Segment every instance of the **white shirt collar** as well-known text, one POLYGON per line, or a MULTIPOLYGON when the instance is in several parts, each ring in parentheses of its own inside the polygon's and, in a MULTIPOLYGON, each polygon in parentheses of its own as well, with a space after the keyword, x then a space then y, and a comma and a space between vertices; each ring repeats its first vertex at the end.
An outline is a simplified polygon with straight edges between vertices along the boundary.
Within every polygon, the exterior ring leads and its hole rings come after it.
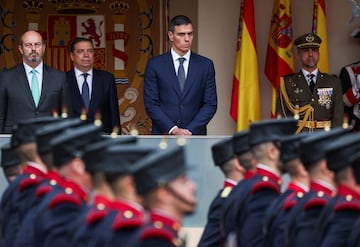
MULTIPOLYGON (((74 68, 74 69, 76 77, 77 78, 81 76, 81 78, 83 73, 84 75, 84 72, 83 72, 78 69, 75 67, 74 68)), ((85 72, 86 73, 89 74, 90 78, 93 74, 93 69, 88 70, 90 71, 85 72)))
MULTIPOLYGON (((43 74, 43 62, 42 60, 38 66, 34 68, 39 74, 43 74)), ((26 72, 26 74, 30 74, 33 69, 32 67, 31 67, 27 64, 23 62, 24 67, 26 72)))
POLYGON ((190 60, 191 50, 190 50, 183 56, 178 55, 171 47, 171 53, 173 60, 174 61, 175 61, 179 58, 182 57, 186 59, 185 61, 189 61, 190 60))

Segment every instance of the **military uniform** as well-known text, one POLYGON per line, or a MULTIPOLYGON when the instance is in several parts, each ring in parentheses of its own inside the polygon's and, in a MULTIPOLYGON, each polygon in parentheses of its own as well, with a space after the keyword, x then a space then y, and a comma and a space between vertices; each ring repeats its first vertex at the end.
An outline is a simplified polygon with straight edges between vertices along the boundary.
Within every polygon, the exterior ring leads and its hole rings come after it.
POLYGON ((87 207, 85 207, 83 211, 78 218, 78 224, 74 224, 78 229, 74 229, 75 233, 71 238, 71 242, 72 246, 77 246, 79 247, 84 246, 88 246, 93 243, 93 240, 105 230, 109 231, 111 229, 103 226, 103 220, 112 212, 117 209, 113 202, 101 195, 96 195, 92 203, 87 207))
POLYGON ((357 187, 360 183, 360 174, 357 172, 359 168, 358 161, 360 157, 359 150, 360 135, 356 134, 348 134, 331 143, 327 148, 326 156, 328 168, 334 172, 336 177, 340 177, 338 186, 337 197, 333 207, 333 212, 329 216, 324 232, 324 237, 321 242, 321 246, 348 246, 348 240, 350 236, 352 228, 355 222, 360 216, 360 194, 357 187), (355 179, 356 184, 351 183, 355 179))
POLYGON ((264 246, 271 246, 278 247, 285 246, 285 230, 287 222, 288 222, 291 210, 306 193, 306 186, 297 184, 293 182, 290 182, 286 191, 279 197, 274 200, 271 204, 266 211, 264 227, 264 246))
POLYGON ((294 208, 291 213, 287 227, 288 231, 286 235, 287 246, 309 246, 318 246, 319 238, 319 229, 317 228, 319 217, 323 208, 324 208, 335 193, 335 188, 331 188, 318 181, 312 181, 310 185, 310 190, 300 201, 294 208))
MULTIPOLYGON (((183 179, 188 184, 182 190, 190 193, 194 193, 193 181, 183 177, 186 173, 185 150, 181 145, 174 147, 168 147, 165 149, 158 149, 150 154, 141 159, 134 164, 134 168, 133 177, 135 181, 137 193, 141 196, 144 196, 144 204, 149 206, 150 215, 148 220, 146 220, 144 225, 140 227, 129 241, 128 247, 138 247, 151 246, 164 247, 185 246, 183 241, 179 237, 179 233, 181 226, 180 218, 187 213, 191 213, 195 206, 193 202, 183 198, 181 193, 174 192, 181 187, 170 188, 170 183, 177 179, 183 179), (153 198, 155 204, 149 203, 148 197, 152 192, 156 195, 159 190, 164 191, 169 197, 178 198, 170 204, 157 198, 153 198), (189 209, 185 211, 178 207, 179 203, 185 203, 189 205, 189 209), (176 220, 173 214, 178 214, 176 220)), ((188 196, 194 197, 194 194, 188 196)))
MULTIPOLYGON (((341 82, 337 77, 320 72, 318 73, 315 85, 314 91, 312 94, 307 82, 302 72, 284 76, 284 91, 280 88, 277 112, 287 117, 294 116, 294 112, 288 107, 284 95, 285 90, 290 103, 294 108, 304 109, 303 111, 299 110, 300 120, 306 121, 303 127, 308 129, 313 127, 313 129, 326 127, 326 121, 331 121, 331 127, 342 126, 344 109, 343 104, 341 82)), ((300 127, 303 122, 299 122, 300 127)))
MULTIPOLYGON (((5 191, 2 198, 1 207, 3 214, 3 226, 2 228, 5 246, 13 246, 17 232, 28 210, 34 205, 36 197, 35 192, 39 184, 46 176, 46 169, 38 164, 28 161, 24 168, 23 174, 19 175, 15 180, 10 183, 8 188, 5 191)), ((58 121, 57 119, 50 117, 41 117, 22 121, 18 123, 13 132, 11 138, 11 147, 14 149, 18 148, 23 145, 31 143, 35 143, 35 133, 37 129, 47 124, 58 121)))
POLYGON ((292 209, 309 189, 307 184, 302 184, 307 182, 306 176, 298 174, 303 167, 303 165, 300 161, 300 141, 304 138, 308 136, 307 132, 287 137, 281 139, 280 158, 286 171, 290 172, 290 181, 286 190, 282 195, 273 201, 266 211, 264 227, 264 246, 274 246, 278 247, 285 246, 285 232, 287 223, 292 209))
POLYGON ((198 246, 218 246, 221 242, 220 228, 221 208, 224 202, 228 196, 231 192, 232 188, 236 185, 236 182, 231 180, 226 180, 224 183, 224 187, 218 192, 216 196, 211 203, 208 211, 207 222, 205 227, 198 246))
POLYGON ((129 240, 135 233, 144 223, 144 212, 141 206, 133 203, 130 204, 126 202, 117 202, 121 204, 121 210, 118 211, 113 220, 111 226, 111 232, 106 239, 101 239, 103 240, 98 242, 106 242, 106 246, 120 246, 129 241, 129 240))
MULTIPOLYGON (((97 194, 89 208, 85 210, 83 217, 80 217, 78 227, 72 241, 72 246, 106 246, 115 231, 113 240, 116 245, 123 245, 131 235, 139 226, 143 224, 143 216, 142 207, 135 202, 132 202, 121 199, 110 200, 103 195, 97 194)), ((86 170, 93 175, 100 173, 105 177, 104 185, 106 185, 106 178, 109 174, 114 180, 114 176, 121 177, 130 176, 132 167, 134 162, 154 150, 153 148, 143 147, 133 144, 138 140, 133 137, 121 137, 114 139, 107 139, 88 146, 84 150, 83 160, 86 162, 86 170), (118 145, 120 144, 128 144, 126 145, 118 145)), ((118 192, 114 191, 115 195, 118 192)))
POLYGON ((327 228, 324 239, 321 242, 321 246, 348 246, 348 242, 351 231, 355 222, 360 216, 360 194, 348 187, 343 185, 339 185, 338 190, 338 194, 339 196, 334 206, 333 216, 332 217, 327 228))
MULTIPOLYGON (((34 242, 35 246, 68 246, 71 240, 72 225, 68 223, 71 222, 79 216, 86 205, 88 197, 87 192, 79 181, 72 180, 68 178, 63 178, 66 187, 50 199, 46 208, 35 221, 34 230, 34 242)), ((85 146, 91 143, 101 140, 101 129, 99 126, 89 125, 85 125, 81 127, 67 129, 60 135, 54 138, 50 143, 52 152, 54 159, 54 166, 61 172, 63 167, 70 164, 76 158, 81 154, 85 146)))
MULTIPOLYGON (((241 207, 236 209, 238 217, 238 221, 236 227, 237 246, 258 246, 263 245, 264 237, 262 229, 263 229, 263 223, 266 210, 270 203, 278 197, 280 193, 281 180, 279 172, 270 166, 271 164, 260 164, 258 163, 256 167, 256 173, 250 180, 246 182, 248 187, 250 190, 240 202, 241 207)), ((276 143, 286 136, 293 135, 296 130, 296 126, 297 120, 288 118, 290 119, 275 119, 252 123, 250 127, 249 145, 255 150, 259 144, 276 143)))
POLYGON ((29 209, 24 218, 15 239, 14 247, 30 247, 34 246, 34 226, 35 222, 39 216, 46 208, 48 204, 53 197, 59 193, 61 193, 66 186, 66 181, 59 177, 59 175, 53 171, 49 171, 45 179, 41 181, 36 191, 36 200, 33 206, 29 209))
MULTIPOLYGON (((340 126, 342 123, 344 110, 343 106, 341 82, 338 78, 321 72, 317 69, 311 72, 309 82, 304 78, 307 72, 304 70, 294 74, 287 75, 280 79, 279 94, 276 113, 288 117, 299 114, 300 118, 298 132, 302 131, 304 128, 312 130, 319 128, 331 127, 340 126), (313 92, 310 88, 315 81, 313 92), (315 75, 316 79, 312 80, 315 75)), ((298 37, 294 42, 294 43, 298 50, 307 49, 319 49, 322 39, 314 33, 308 33, 298 37)))
MULTIPOLYGON (((202 235, 198 244, 199 247, 214 246, 219 246, 221 241, 220 232, 220 227, 221 207, 225 198, 228 196, 232 189, 238 182, 233 180, 227 177, 235 176, 233 172, 228 174, 224 174, 226 178, 225 180, 223 189, 220 190, 211 203, 208 211, 207 222, 204 228, 202 235)), ((215 165, 221 169, 230 169, 228 168, 223 168, 223 166, 230 166, 234 170, 235 155, 234 150, 234 140, 232 136, 227 138, 223 139, 211 146, 212 156, 215 165)))
POLYGON ((326 164, 327 154, 326 148, 333 142, 345 135, 350 130, 338 127, 328 131, 321 131, 315 132, 303 139, 300 143, 300 159, 309 173, 311 181, 310 186, 310 190, 299 202, 294 208, 291 213, 287 229, 286 238, 286 242, 287 246, 318 246, 319 240, 320 238, 319 221, 322 211, 329 202, 330 199, 334 196, 336 188, 334 186, 335 182, 331 177, 318 175, 319 172, 314 173, 313 170, 324 169, 318 166, 326 164))
POLYGON ((345 66, 341 69, 340 74, 340 78, 342 85, 342 89, 344 94, 343 98, 345 105, 345 112, 349 118, 349 122, 353 127, 355 131, 360 131, 360 105, 359 96, 357 92, 353 88, 356 82, 357 77, 360 73, 360 61, 345 66))

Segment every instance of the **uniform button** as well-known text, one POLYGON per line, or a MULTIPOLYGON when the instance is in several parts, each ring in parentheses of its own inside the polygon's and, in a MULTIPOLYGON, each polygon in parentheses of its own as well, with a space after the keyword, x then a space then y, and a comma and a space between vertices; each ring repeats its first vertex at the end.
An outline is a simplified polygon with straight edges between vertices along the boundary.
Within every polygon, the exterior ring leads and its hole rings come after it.
POLYGON ((50 185, 55 186, 57 184, 56 180, 52 179, 50 181, 50 185))
POLYGON ((70 188, 66 188, 65 191, 66 194, 72 194, 73 190, 70 188))
POLYGON ((352 200, 352 196, 351 195, 347 195, 345 199, 347 200, 345 201, 351 201, 352 200))
POLYGON ((124 217, 130 219, 128 218, 132 218, 133 217, 133 213, 131 211, 127 210, 124 212, 124 217))
POLYGON ((302 192, 298 192, 297 195, 298 198, 302 198, 304 194, 302 192))
POLYGON ((310 100, 313 102, 316 100, 313 98, 310 100))
POLYGON ((180 126, 181 121, 179 119, 176 123, 177 126, 180 126))
POLYGON ((323 191, 319 191, 317 194, 318 197, 323 197, 324 196, 324 192, 323 191))
POLYGON ((100 210, 104 210, 105 209, 105 205, 103 203, 99 203, 98 205, 97 203, 97 209, 100 210))
POLYGON ((154 227, 158 229, 161 229, 163 227, 163 223, 159 221, 155 221, 157 222, 154 222, 154 227))
POLYGON ((182 105, 180 105, 180 108, 183 109, 185 107, 182 105))
POLYGON ((261 179, 266 182, 269 181, 269 177, 265 176, 261 179))
POLYGON ((30 179, 36 179, 36 175, 35 174, 31 174, 30 177, 30 179))

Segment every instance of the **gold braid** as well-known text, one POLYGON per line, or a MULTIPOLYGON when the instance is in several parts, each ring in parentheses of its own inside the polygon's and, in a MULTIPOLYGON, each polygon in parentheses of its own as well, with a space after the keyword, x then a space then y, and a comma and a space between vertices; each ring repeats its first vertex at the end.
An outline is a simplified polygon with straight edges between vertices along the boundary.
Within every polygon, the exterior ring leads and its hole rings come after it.
MULTIPOLYGON (((299 108, 293 105, 290 100, 286 91, 284 79, 282 76, 280 79, 280 94, 279 96, 282 109, 284 116, 287 117, 286 115, 285 106, 295 115, 295 111, 296 113, 297 111, 300 116, 304 115, 302 121, 298 123, 298 128, 295 133, 298 133, 305 127, 306 121, 313 121, 314 119, 314 108, 309 104, 303 106, 299 108)), ((312 131, 314 129, 312 128, 308 128, 312 131)))

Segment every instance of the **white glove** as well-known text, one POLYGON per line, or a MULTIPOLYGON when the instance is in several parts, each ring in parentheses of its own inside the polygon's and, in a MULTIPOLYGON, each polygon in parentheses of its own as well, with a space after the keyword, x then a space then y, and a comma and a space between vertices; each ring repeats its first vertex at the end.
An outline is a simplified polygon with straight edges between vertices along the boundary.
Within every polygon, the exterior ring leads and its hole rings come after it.
POLYGON ((360 96, 359 92, 360 90, 360 74, 358 74, 355 81, 353 86, 352 87, 353 92, 355 96, 360 96))

